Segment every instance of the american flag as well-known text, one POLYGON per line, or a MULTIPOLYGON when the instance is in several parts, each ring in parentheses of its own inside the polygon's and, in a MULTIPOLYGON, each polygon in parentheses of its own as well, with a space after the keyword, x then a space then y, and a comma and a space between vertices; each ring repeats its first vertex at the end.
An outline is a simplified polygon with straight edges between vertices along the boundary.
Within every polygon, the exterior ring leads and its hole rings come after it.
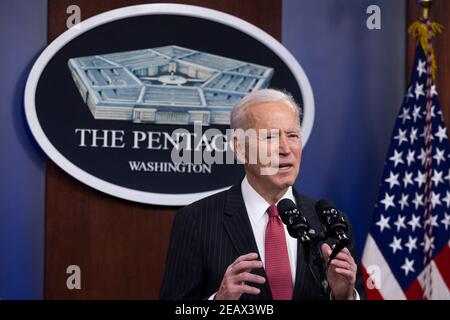
POLYGON ((367 295, 369 299, 450 299, 450 147, 446 128, 439 103, 438 96, 431 74, 431 57, 425 53, 421 46, 417 45, 414 67, 412 71, 411 80, 393 131, 372 223, 366 242, 362 261, 366 282, 367 295))

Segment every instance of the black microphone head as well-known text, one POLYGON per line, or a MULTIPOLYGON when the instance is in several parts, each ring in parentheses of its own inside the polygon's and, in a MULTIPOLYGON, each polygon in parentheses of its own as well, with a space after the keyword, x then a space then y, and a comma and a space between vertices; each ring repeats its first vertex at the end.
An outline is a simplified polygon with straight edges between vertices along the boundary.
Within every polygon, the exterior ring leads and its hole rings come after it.
POLYGON ((311 243, 311 239, 308 234, 310 227, 305 217, 301 213, 294 202, 289 199, 282 199, 277 205, 277 209, 280 217, 283 222, 287 227, 289 234, 294 238, 299 239, 302 244, 307 246, 311 243))
POLYGON ((348 226, 347 222, 344 218, 343 214, 339 211, 331 201, 324 199, 320 199, 315 205, 316 212, 325 228, 328 237, 332 237, 336 239, 344 245, 348 245, 348 237, 345 232, 348 230, 348 226))
POLYGON ((287 225, 292 223, 292 217, 291 219, 293 212, 295 215, 298 211, 298 210, 295 204, 292 200, 288 199, 281 199, 277 205, 277 209, 280 217, 284 224, 288 224, 287 225))
POLYGON ((318 201, 317 201, 315 205, 315 209, 319 216, 322 216, 324 212, 328 211, 332 209, 333 209, 337 210, 334 204, 330 201, 326 199, 322 199, 318 201))
POLYGON ((283 199, 278 202, 277 207, 279 214, 281 214, 287 211, 289 211, 297 208, 296 204, 291 200, 289 199, 283 199))

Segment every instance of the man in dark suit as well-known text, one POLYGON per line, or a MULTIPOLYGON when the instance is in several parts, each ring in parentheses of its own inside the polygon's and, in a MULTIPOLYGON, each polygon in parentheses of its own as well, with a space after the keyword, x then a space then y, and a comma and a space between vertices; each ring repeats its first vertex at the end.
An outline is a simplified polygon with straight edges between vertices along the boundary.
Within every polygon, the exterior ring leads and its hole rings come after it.
MULTIPOLYGON (((364 293, 360 265, 354 261, 355 251, 354 236, 350 225, 348 233, 351 241, 349 247, 342 250, 327 268, 326 276, 329 290, 325 293, 320 285, 318 266, 306 263, 305 254, 300 243, 288 234, 278 215, 276 205, 282 198, 293 200, 306 218, 312 229, 318 232, 323 228, 315 211, 315 200, 299 193, 292 187, 299 173, 301 158, 300 112, 295 102, 288 94, 273 89, 264 89, 247 95, 234 108, 231 115, 231 128, 248 134, 242 139, 235 134, 233 141, 235 155, 244 165, 246 176, 240 183, 227 190, 201 200, 179 210, 174 221, 166 264, 166 270, 160 293, 161 299, 211 299, 226 300, 249 299, 359 299, 364 293), (261 149, 268 150, 270 161, 262 161, 260 157, 252 158, 261 149)), ((324 258, 328 259, 331 253, 330 244, 324 243, 320 249, 324 258)))

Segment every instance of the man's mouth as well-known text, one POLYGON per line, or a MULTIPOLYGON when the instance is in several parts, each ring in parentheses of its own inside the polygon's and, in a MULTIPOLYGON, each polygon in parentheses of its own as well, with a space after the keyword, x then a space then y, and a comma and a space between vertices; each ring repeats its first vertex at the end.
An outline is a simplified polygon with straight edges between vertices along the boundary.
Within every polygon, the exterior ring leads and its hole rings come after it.
POLYGON ((289 163, 280 163, 278 167, 279 170, 282 171, 286 171, 290 170, 293 166, 293 164, 289 163))

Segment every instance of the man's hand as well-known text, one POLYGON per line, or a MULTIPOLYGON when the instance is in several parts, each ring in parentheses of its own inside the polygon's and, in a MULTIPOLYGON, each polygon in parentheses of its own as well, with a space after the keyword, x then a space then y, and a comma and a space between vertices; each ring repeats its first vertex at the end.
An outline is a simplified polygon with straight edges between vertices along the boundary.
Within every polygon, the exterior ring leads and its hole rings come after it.
MULTIPOLYGON (((340 300, 354 300, 354 290, 357 270, 357 266, 350 252, 347 248, 343 248, 340 252, 331 262, 327 271, 327 278, 334 298, 340 300)), ((332 250, 328 244, 324 243, 321 247, 322 253, 324 258, 327 263, 332 251, 332 250)))
POLYGON ((256 295, 260 293, 259 289, 246 284, 248 282, 262 284, 266 281, 264 277, 250 273, 252 269, 258 268, 262 268, 263 266, 262 262, 257 260, 258 254, 256 253, 248 253, 250 254, 243 255, 237 258, 227 269, 224 275, 222 282, 218 291, 214 298, 216 300, 238 300, 241 296, 244 293, 256 295))

